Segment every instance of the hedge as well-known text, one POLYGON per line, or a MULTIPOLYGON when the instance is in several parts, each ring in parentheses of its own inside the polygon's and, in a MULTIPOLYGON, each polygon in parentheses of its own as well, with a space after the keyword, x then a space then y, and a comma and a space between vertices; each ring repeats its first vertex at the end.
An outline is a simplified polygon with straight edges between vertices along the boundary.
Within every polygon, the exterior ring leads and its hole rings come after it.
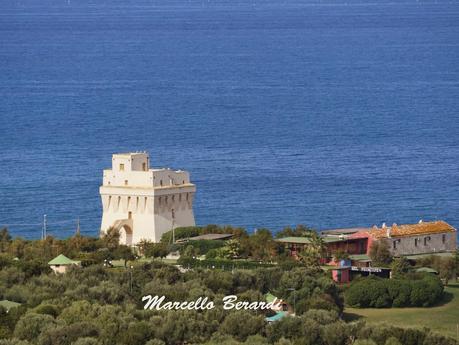
POLYGON ((411 307, 425 307, 430 306, 440 301, 443 296, 443 286, 441 281, 438 277, 428 274, 421 275, 411 275, 404 279, 385 279, 372 276, 354 281, 345 293, 345 302, 350 306, 360 308, 411 307))

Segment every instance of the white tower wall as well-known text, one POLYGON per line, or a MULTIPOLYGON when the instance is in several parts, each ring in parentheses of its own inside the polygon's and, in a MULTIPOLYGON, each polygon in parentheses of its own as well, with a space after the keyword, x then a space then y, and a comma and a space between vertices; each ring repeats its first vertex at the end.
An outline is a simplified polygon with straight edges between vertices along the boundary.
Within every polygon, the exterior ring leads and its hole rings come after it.
POLYGON ((121 233, 120 244, 134 245, 144 239, 159 243, 162 234, 176 227, 189 226, 195 226, 192 204, 196 187, 190 181, 189 173, 185 171, 174 171, 170 169, 149 169, 149 156, 145 153, 128 153, 124 154, 113 154, 112 169, 104 170, 103 184, 100 188, 103 210, 101 229, 101 235, 110 227, 116 227, 121 233))

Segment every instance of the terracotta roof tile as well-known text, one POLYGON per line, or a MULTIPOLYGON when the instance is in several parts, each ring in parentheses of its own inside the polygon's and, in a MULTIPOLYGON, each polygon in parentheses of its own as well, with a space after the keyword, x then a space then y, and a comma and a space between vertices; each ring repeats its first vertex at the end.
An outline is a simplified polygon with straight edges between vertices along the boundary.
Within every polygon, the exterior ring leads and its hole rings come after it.
POLYGON ((373 227, 369 232, 370 235, 375 238, 387 238, 389 232, 391 237, 405 237, 419 235, 441 233, 450 232, 454 232, 457 230, 447 223, 443 221, 435 221, 433 222, 422 222, 415 224, 398 225, 394 224, 385 228, 373 227))

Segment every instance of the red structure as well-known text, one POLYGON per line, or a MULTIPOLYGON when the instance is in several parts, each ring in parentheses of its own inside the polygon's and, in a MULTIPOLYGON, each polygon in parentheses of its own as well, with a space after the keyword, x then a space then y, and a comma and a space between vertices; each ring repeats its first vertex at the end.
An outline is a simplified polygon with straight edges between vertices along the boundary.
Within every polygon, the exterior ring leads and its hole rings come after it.
POLYGON ((338 267, 333 269, 332 270, 332 279, 336 282, 340 284, 350 283, 350 272, 351 268, 349 267, 338 267))

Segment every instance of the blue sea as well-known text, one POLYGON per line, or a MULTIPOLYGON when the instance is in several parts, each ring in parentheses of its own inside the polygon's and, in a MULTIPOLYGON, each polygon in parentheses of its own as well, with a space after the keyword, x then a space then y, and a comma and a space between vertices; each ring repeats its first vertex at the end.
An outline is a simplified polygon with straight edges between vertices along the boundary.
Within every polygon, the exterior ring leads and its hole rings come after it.
POLYGON ((34 238, 40 237, 43 214, 47 215, 49 233, 60 238, 73 235, 79 217, 83 235, 98 235, 102 210, 98 191, 103 169, 111 166, 111 153, 142 150, 150 151, 152 166, 189 170, 198 190, 194 207, 197 224, 231 224, 252 230, 264 227, 276 231, 287 225, 305 224, 318 229, 400 223, 442 219, 459 228, 459 1, 398 1, 180 0, 1 0, 0 5, 0 224, 8 226, 13 235, 34 238))

